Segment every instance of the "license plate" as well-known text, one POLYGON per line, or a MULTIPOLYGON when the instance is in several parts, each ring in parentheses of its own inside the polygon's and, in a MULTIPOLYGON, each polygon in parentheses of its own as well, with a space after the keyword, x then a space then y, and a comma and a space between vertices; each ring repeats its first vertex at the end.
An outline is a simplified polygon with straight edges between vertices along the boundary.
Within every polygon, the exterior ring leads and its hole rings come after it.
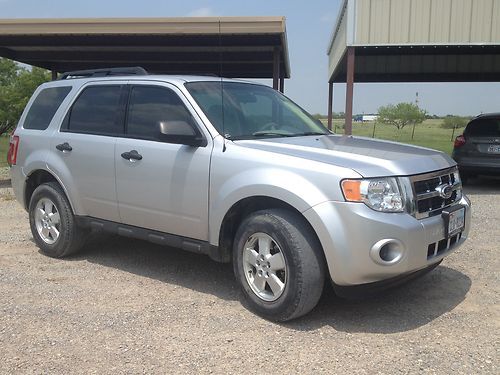
POLYGON ((490 145, 488 148, 488 153, 499 153, 500 155, 500 145, 490 145))
POLYGON ((447 238, 452 236, 462 231, 464 227, 465 223, 465 207, 459 207, 452 210, 447 211, 443 211, 442 215, 444 220, 445 226, 445 233, 447 238))

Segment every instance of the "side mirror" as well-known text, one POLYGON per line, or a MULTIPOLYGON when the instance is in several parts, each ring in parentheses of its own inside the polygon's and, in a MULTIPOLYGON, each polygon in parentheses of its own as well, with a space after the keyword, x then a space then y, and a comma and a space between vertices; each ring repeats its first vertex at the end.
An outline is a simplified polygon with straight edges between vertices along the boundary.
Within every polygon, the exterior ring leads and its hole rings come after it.
POLYGON ((194 128, 188 123, 184 121, 160 121, 158 124, 160 135, 160 139, 165 142, 177 144, 182 144, 191 146, 196 147, 202 146, 206 143, 202 136, 198 134, 194 128))

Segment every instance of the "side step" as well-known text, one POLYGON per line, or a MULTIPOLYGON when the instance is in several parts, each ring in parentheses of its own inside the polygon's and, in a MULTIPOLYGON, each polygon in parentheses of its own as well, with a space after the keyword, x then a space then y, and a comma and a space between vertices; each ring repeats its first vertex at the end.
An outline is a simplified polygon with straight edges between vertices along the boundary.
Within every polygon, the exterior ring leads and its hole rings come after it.
POLYGON ((157 244, 165 246, 173 247, 198 254, 204 254, 209 255, 210 251, 210 247, 208 242, 175 235, 147 229, 137 227, 120 223, 84 216, 80 216, 76 218, 80 226, 81 225, 96 230, 102 231, 126 237, 144 240, 157 244))

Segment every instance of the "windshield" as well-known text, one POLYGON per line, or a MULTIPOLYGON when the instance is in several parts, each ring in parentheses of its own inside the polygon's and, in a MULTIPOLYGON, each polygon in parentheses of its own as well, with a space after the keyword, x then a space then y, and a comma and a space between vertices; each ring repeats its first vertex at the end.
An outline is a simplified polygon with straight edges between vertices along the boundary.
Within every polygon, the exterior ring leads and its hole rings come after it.
POLYGON ((242 83, 213 81, 209 82, 192 82, 185 85, 190 93, 219 133, 232 140, 247 139, 330 134, 321 123, 280 93, 266 86, 242 83))

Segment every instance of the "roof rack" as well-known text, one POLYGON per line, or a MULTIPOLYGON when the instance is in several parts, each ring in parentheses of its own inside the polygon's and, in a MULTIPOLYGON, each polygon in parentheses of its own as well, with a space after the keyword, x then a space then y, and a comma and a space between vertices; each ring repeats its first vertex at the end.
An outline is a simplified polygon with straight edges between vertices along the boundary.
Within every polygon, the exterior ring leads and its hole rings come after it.
POLYGON ((113 76, 136 75, 148 75, 148 72, 144 68, 140 67, 119 67, 117 68, 111 68, 95 69, 74 71, 66 72, 61 75, 59 79, 61 80, 68 79, 80 78, 101 77, 113 76))

